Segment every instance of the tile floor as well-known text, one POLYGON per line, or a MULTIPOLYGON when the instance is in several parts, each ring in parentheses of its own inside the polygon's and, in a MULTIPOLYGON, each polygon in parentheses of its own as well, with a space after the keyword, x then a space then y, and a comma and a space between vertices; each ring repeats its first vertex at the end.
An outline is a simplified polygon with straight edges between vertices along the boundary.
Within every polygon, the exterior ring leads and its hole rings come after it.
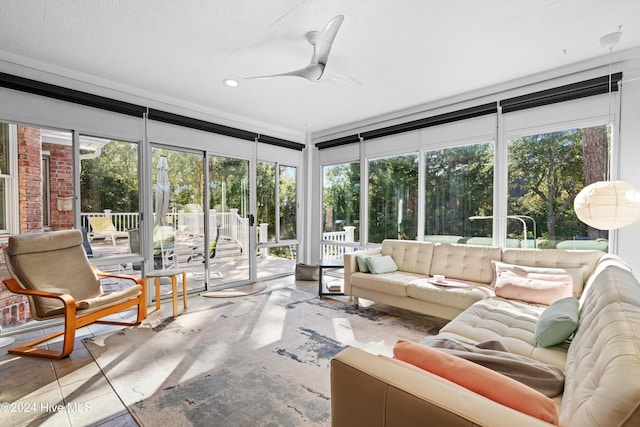
MULTIPOLYGON (((59 360, 52 360, 34 357, 12 355, 7 353, 8 346, 0 349, 0 426, 53 426, 58 427, 73 426, 137 426, 137 423, 117 396, 82 342, 82 338, 98 335, 121 327, 117 326, 93 324, 77 331, 75 349, 69 357, 59 360)), ((291 276, 267 282, 269 287, 287 286, 317 294, 317 282, 297 281, 291 276)), ((159 311, 155 311, 155 304, 149 307, 149 320, 171 315, 172 305, 170 300, 163 300, 159 311)), ((203 308, 210 304, 217 303, 220 299, 189 295, 189 309, 203 308)), ((16 342, 31 340, 49 331, 45 329, 15 335, 16 342)), ((135 311, 122 314, 128 320, 134 317, 135 311)))

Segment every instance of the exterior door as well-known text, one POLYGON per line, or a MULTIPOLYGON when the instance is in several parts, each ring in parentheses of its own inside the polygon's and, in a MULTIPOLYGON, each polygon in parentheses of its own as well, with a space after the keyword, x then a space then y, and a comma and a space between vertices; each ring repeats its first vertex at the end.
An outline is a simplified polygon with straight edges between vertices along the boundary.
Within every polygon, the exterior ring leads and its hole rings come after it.
POLYGON ((207 233, 209 241, 208 254, 205 261, 208 267, 210 288, 215 289, 228 287, 232 284, 241 284, 248 283, 255 278, 255 264, 251 262, 252 258, 251 254, 255 252, 255 241, 253 237, 255 226, 255 218, 252 213, 250 169, 251 165, 250 160, 216 155, 210 155, 208 159, 208 200, 207 233))

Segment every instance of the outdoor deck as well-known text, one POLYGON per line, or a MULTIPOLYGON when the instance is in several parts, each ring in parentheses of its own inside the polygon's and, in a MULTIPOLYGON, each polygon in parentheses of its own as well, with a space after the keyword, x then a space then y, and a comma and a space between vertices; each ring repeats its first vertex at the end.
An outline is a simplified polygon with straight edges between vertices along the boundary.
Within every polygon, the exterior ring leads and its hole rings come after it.
MULTIPOLYGON (((178 242, 177 264, 172 256, 170 260, 171 268, 178 268, 187 272, 187 286, 189 292, 210 290, 227 286, 234 283, 249 279, 249 259, 242 254, 217 256, 210 260, 210 277, 208 281, 208 289, 205 289, 205 275, 202 251, 197 249, 198 245, 193 242, 183 241, 178 242)), ((99 266, 101 270, 108 272, 117 272, 140 277, 140 271, 134 269, 131 262, 120 262, 119 258, 131 254, 127 237, 116 239, 115 245, 108 239, 93 239, 90 243, 93 254, 90 260, 99 266), (113 264, 104 262, 110 257, 115 257, 113 264)), ((296 260, 258 254, 257 259, 257 276, 260 280, 294 273, 296 260)), ((170 294, 169 280, 162 280, 161 294, 170 294)))

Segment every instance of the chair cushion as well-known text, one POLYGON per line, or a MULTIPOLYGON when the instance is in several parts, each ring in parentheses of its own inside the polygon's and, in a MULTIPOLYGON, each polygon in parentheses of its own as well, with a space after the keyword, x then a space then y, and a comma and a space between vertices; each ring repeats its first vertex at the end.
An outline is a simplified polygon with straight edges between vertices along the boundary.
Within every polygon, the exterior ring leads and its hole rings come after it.
POLYGON ((27 234, 16 236, 10 236, 9 241, 10 245, 4 250, 13 256, 37 252, 52 251, 74 247, 82 244, 82 234, 80 230, 66 230, 47 233, 27 234))
POLYGON ((141 292, 142 286, 138 284, 119 291, 113 292, 89 299, 77 301, 77 309, 84 310, 108 305, 112 305, 116 303, 125 301, 137 297, 141 292))
MULTIPOLYGON (((102 292, 100 283, 88 260, 82 245, 82 234, 80 230, 65 230, 46 233, 28 234, 10 237, 5 253, 9 272, 23 287, 27 289, 69 294, 76 300, 87 300, 100 296, 102 292)), ((33 317, 39 320, 56 315, 63 306, 62 302, 53 298, 32 297, 33 306, 32 313, 33 317)))

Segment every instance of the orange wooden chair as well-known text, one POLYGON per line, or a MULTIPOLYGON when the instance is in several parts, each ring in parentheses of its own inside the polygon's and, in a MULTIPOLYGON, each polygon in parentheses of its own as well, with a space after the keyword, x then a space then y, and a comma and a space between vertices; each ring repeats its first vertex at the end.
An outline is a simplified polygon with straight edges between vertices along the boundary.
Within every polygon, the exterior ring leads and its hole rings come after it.
POLYGON ((127 276, 103 273, 90 264, 82 245, 83 240, 81 230, 66 230, 44 233, 19 235, 10 237, 7 246, 4 250, 7 267, 11 277, 3 281, 10 291, 28 296, 32 318, 39 320, 64 318, 64 329, 34 341, 10 349, 9 353, 60 359, 67 356, 73 351, 76 329, 94 323, 102 323, 120 325, 131 325, 139 323, 146 317, 146 296, 142 280, 127 276), (131 282, 131 286, 124 289, 108 293, 103 291, 100 277, 109 277, 131 282), (137 317, 135 322, 100 320, 104 317, 137 306, 137 317), (61 351, 36 346, 63 335, 61 351))

